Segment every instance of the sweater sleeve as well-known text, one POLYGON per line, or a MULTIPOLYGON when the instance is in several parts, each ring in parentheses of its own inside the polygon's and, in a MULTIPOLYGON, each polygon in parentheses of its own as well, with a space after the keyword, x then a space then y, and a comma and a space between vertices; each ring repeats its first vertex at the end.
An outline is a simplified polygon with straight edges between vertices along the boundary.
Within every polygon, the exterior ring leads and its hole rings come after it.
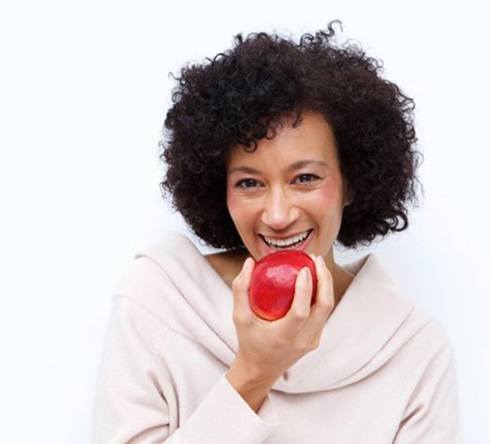
POLYGON ((460 423, 458 401, 458 387, 452 349, 447 340, 444 345, 434 356, 420 378, 410 399, 393 444, 433 444, 437 443, 452 444, 463 444, 460 423))
POLYGON ((277 415, 269 395, 256 414, 229 383, 224 373, 200 401, 197 407, 185 423, 177 427, 170 423, 176 421, 179 412, 170 412, 165 393, 170 384, 160 350, 169 331, 168 327, 152 313, 128 297, 118 295, 114 298, 108 330, 97 382, 92 422, 92 444, 99 444, 190 444, 208 442, 216 444, 227 443, 250 444, 261 443, 267 438, 278 423, 277 415))

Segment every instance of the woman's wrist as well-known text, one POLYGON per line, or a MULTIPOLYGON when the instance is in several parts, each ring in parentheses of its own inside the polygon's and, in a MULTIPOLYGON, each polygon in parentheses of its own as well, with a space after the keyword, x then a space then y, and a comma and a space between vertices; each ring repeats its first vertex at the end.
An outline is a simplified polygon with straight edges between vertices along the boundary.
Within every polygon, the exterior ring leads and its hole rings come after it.
POLYGON ((251 409, 257 412, 271 389, 274 383, 278 378, 272 376, 261 374, 249 366, 239 358, 237 357, 233 362, 226 376, 229 382, 245 401, 249 405, 251 409))

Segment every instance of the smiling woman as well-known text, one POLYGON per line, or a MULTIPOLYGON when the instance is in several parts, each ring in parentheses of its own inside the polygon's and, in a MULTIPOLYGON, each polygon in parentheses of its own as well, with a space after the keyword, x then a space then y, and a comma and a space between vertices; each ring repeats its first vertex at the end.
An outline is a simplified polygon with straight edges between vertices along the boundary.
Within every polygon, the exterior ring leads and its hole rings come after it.
MULTIPOLYGON (((335 288, 340 292, 340 285, 344 291, 352 279, 351 275, 334 262, 333 244, 339 233, 344 208, 352 200, 348 193, 346 180, 342 177, 332 128, 320 113, 305 112, 300 126, 286 119, 274 138, 259 140, 256 151, 248 152, 240 144, 231 148, 226 167, 227 175, 227 205, 230 216, 245 246, 242 252, 242 263, 248 254, 257 260, 277 249, 289 248, 304 251, 324 258, 331 273, 335 288)), ((342 294, 335 294, 336 304, 341 298, 342 294)))
POLYGON ((257 259, 271 252, 271 248, 262 240, 264 236, 280 243, 311 230, 308 252, 325 257, 327 264, 333 266, 332 248, 326 248, 332 245, 338 234, 341 225, 343 208, 348 204, 346 185, 338 164, 333 131, 320 113, 305 113, 302 124, 295 128, 286 125, 271 139, 261 139, 255 152, 247 152, 240 146, 232 147, 227 166, 227 207, 234 224, 248 252, 257 259), (248 171, 257 171, 253 176, 243 171, 248 171))
POLYGON ((408 227, 408 205, 418 203, 416 190, 418 157, 413 119, 414 102, 399 87, 381 76, 381 63, 355 46, 337 45, 332 22, 326 31, 303 35, 298 42, 265 32, 236 36, 233 48, 204 62, 183 68, 172 96, 173 106, 167 111, 161 157, 168 168, 160 185, 194 233, 208 245, 224 251, 204 256, 186 236, 170 232, 163 240, 138 251, 118 285, 98 384, 94 418, 93 443, 290 443, 427 443, 460 443, 457 387, 452 349, 442 325, 408 299, 390 278, 376 255, 370 253, 343 267, 335 262, 334 247, 336 243, 352 249, 408 227), (273 321, 258 320, 249 305, 249 291, 254 263, 270 253, 287 249, 302 250, 313 258, 317 282, 309 271, 296 279, 293 303, 284 317, 273 321))

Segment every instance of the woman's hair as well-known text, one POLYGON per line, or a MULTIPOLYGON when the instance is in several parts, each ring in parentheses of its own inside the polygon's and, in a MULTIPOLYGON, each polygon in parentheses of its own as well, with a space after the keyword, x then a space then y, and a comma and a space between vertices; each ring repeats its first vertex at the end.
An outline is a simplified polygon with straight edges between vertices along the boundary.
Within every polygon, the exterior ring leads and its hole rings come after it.
POLYGON ((353 200, 344 209, 341 227, 336 241, 348 248, 367 245, 379 235, 385 235, 390 231, 403 231, 408 227, 407 202, 418 204, 415 186, 419 152, 413 149, 417 139, 413 124, 414 101, 402 93, 398 86, 380 76, 382 62, 367 56, 361 48, 351 44, 338 45, 331 41, 335 34, 332 21, 328 25, 328 31, 302 35, 298 43, 276 34, 250 33, 244 40, 241 34, 235 35, 233 48, 203 62, 182 68, 180 77, 172 77, 179 82, 172 91, 172 106, 167 113, 164 123, 167 139, 162 138, 160 159, 165 161, 168 168, 160 185, 162 192, 172 195, 172 208, 179 211, 194 233, 212 247, 229 250, 244 247, 228 211, 226 201, 226 164, 231 147, 241 144, 253 151, 257 148, 257 141, 273 133, 286 116, 296 115, 295 125, 301 122, 302 112, 311 111, 322 114, 334 131, 341 172, 348 185, 353 200))

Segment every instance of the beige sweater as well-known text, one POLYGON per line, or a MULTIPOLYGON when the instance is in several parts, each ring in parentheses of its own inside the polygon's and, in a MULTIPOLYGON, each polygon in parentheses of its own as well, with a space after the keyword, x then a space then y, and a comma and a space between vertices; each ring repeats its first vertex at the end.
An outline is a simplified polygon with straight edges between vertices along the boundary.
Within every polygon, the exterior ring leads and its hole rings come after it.
POLYGON ((100 367, 94 407, 92 444, 149 443, 198 444, 318 443, 329 444, 444 444, 461 443, 458 404, 457 383, 451 345, 442 326, 403 296, 387 275, 377 257, 372 253, 344 267, 355 274, 355 278, 325 325, 320 346, 300 359, 280 377, 256 414, 227 381, 225 375, 237 351, 237 336, 232 319, 233 299, 230 289, 188 238, 171 231, 162 241, 141 250, 129 264, 115 290, 111 317, 100 367))

